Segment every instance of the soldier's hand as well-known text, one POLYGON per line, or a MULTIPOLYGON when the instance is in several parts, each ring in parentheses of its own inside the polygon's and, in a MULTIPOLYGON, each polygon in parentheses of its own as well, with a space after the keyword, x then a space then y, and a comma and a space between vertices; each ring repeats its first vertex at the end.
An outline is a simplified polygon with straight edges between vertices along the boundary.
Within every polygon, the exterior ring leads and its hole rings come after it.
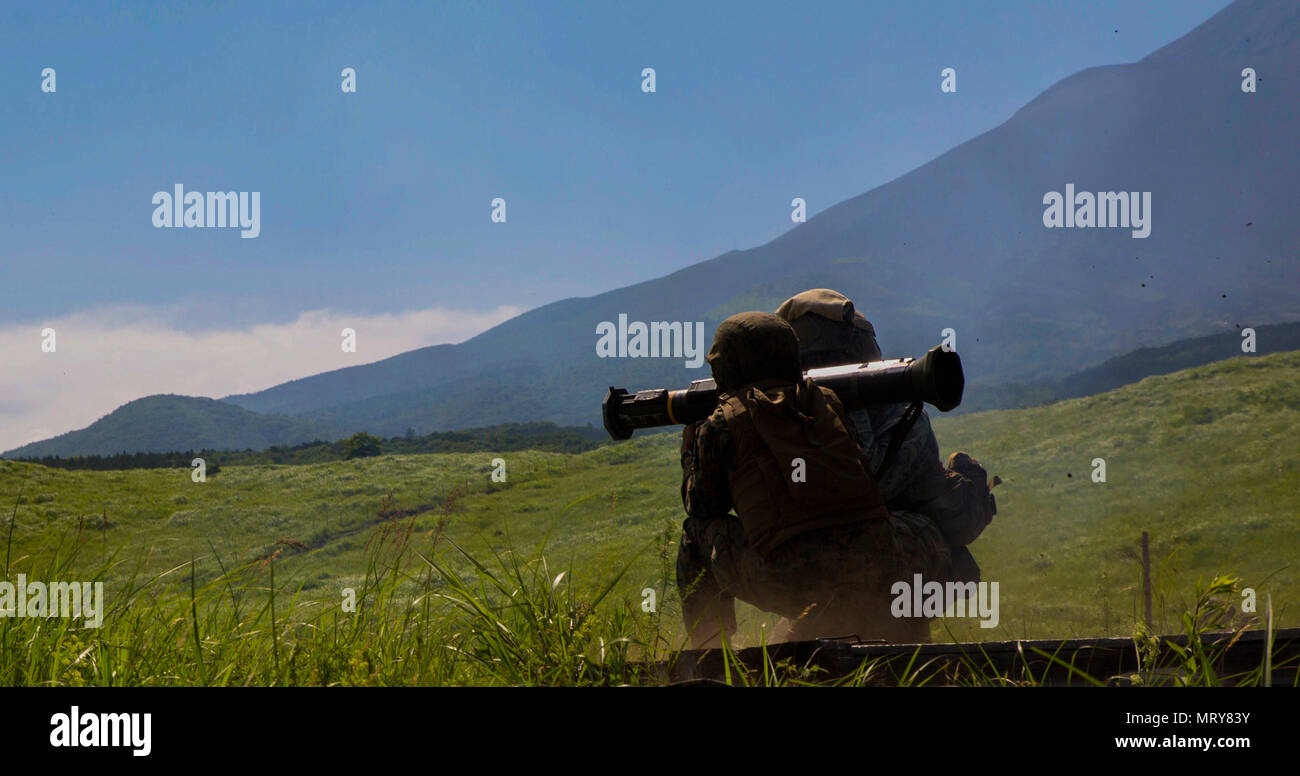
POLYGON ((987 473, 977 460, 964 452, 959 451, 954 453, 948 458, 947 468, 956 472, 987 489, 988 485, 987 473))
MULTIPOLYGON (((971 481, 983 496, 987 506, 980 522, 986 526, 996 512, 996 503, 991 492, 987 471, 981 466, 977 460, 963 452, 959 451, 952 454, 948 461, 947 468, 971 481)), ((1001 479, 994 477, 994 484, 1000 483, 1001 479)))

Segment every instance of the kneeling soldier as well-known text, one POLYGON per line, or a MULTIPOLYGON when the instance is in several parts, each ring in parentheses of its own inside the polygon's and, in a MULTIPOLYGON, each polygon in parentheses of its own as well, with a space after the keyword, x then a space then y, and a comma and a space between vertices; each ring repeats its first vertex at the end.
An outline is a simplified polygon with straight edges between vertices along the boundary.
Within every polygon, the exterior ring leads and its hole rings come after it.
POLYGON ((747 312, 730 317, 718 327, 708 359, 719 394, 719 405, 709 418, 684 430, 682 449, 682 497, 687 514, 676 568, 686 626, 696 647, 715 646, 735 632, 735 598, 793 621, 792 639, 853 635, 865 639, 914 640, 917 625, 890 616, 891 584, 919 573, 926 579, 942 580, 952 575, 948 544, 933 522, 922 516, 895 516, 885 507, 860 449, 856 428, 834 393, 803 379, 798 340, 790 325, 769 313, 747 312))

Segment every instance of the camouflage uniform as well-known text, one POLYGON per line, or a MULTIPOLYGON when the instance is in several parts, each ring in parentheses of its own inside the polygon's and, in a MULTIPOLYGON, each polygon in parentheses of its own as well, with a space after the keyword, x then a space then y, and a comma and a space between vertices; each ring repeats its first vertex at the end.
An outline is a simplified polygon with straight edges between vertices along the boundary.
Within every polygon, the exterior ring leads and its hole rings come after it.
MULTIPOLYGON (((907 433, 890 466, 875 481, 890 511, 919 513, 933 520, 950 546, 956 580, 980 581, 980 568, 966 546, 975 540, 992 519, 985 473, 976 461, 964 453, 953 453, 946 467, 940 463, 938 443, 926 413, 922 412, 907 433)), ((902 404, 872 406, 853 412, 851 416, 857 428, 863 451, 874 472, 878 470, 907 406, 902 404)))
MULTIPOLYGON (((943 579, 951 574, 947 544, 931 520, 919 514, 870 508, 870 498, 880 499, 868 482, 861 494, 863 507, 854 523, 809 529, 770 547, 747 534, 744 525, 755 523, 751 515, 737 511, 738 517, 729 514, 735 506, 732 489, 745 462, 738 461, 737 444, 724 412, 725 399, 738 385, 753 384, 754 377, 762 377, 771 349, 757 348, 749 363, 718 357, 725 321, 709 357, 723 402, 710 418, 684 431, 682 450, 682 500, 687 513, 677 564, 678 585, 683 599, 683 614, 696 646, 716 644, 718 628, 729 634, 735 631, 734 599, 739 598, 762 609, 777 612, 793 622, 792 638, 842 635, 912 641, 918 639, 917 622, 898 620, 889 615, 892 582, 920 573, 927 579, 943 579)), ((809 384, 799 390, 822 390, 854 444, 860 445, 854 424, 832 393, 809 384)))
MULTIPOLYGON (((927 517, 938 527, 948 545, 952 563, 952 580, 980 581, 980 568, 966 546, 975 540, 993 518, 986 472, 977 461, 961 451, 950 456, 946 467, 940 463, 939 447, 926 412, 921 412, 900 444, 889 467, 882 472, 880 468, 907 408, 906 404, 872 405, 852 413, 864 454, 875 476, 876 486, 892 514, 927 517)), ((806 368, 881 359, 881 352, 872 326, 847 297, 828 289, 813 289, 785 300, 776 315, 792 325, 800 338, 800 351, 806 368)))

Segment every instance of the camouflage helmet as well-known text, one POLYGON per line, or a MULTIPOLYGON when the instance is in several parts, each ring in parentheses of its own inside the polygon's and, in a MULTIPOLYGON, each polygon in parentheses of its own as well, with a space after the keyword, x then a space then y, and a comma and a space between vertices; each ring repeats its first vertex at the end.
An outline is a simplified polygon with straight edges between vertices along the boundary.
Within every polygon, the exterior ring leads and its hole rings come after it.
POLYGON ((718 390, 722 392, 733 391, 745 385, 764 379, 776 379, 797 383, 803 378, 797 336, 790 325, 770 313, 753 311, 732 315, 719 325, 707 358, 718 390))
POLYGON ((852 300, 837 291, 822 288, 808 290, 787 299, 778 309, 775 315, 791 325, 799 340, 801 358, 807 369, 836 364, 880 360, 881 353, 872 324, 861 313, 856 311, 852 300))

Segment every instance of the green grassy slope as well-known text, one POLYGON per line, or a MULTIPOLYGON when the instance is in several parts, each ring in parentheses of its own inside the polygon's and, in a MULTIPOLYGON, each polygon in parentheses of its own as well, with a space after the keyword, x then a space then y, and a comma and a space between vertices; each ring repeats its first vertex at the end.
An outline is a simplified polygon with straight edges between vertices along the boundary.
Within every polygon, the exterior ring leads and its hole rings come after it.
MULTIPOLYGON (((1197 577, 1231 570, 1273 603, 1280 625, 1297 625, 1300 542, 1300 454, 1293 436, 1300 427, 1300 352, 1242 358, 1147 380, 1107 394, 1038 408, 935 419, 942 452, 966 449, 1006 482, 998 488, 1000 514, 973 547, 987 580, 1000 582, 1001 625, 983 630, 970 621, 949 621, 960 638, 1060 637, 1131 633, 1140 593, 1138 567, 1132 556, 1143 530, 1151 532, 1158 628, 1172 630, 1197 577), (1091 461, 1106 458, 1107 483, 1093 483, 1091 461)), ((665 609, 672 612, 671 555, 656 539, 674 538, 680 519, 676 435, 652 435, 578 454, 506 452, 507 482, 491 482, 493 453, 405 455, 296 466, 228 466, 204 483, 193 483, 187 470, 67 471, 0 461, 0 500, 5 524, 14 509, 12 568, 33 564, 82 525, 80 564, 90 570, 118 549, 156 574, 198 557, 200 582, 217 574, 216 555, 228 567, 278 549, 276 588, 335 606, 342 588, 360 581, 367 542, 383 508, 415 511, 416 548, 426 547, 441 516, 450 516, 446 535, 477 556, 514 549, 527 554, 546 539, 548 564, 586 582, 611 579, 629 558, 637 558, 614 597, 638 603, 643 587, 655 588, 665 609)), ((745 609, 749 638, 764 617, 745 609)), ((131 565, 122 563, 106 578, 109 588, 131 565)), ((444 542, 439 557, 455 558, 444 542)))
MULTIPOLYGON (((1000 513, 974 547, 990 578, 1002 580, 1004 624, 1011 634, 1079 635, 1123 631, 1132 621, 1140 590, 1139 567, 1130 554, 1138 549, 1141 531, 1148 530, 1159 595, 1174 588, 1158 582, 1209 576, 1217 570, 1235 571, 1256 588, 1261 606, 1267 594, 1284 610, 1283 621, 1295 624, 1300 586, 1300 453, 1295 442, 1300 429, 1300 352, 1236 359, 1145 380, 1109 393, 1026 410, 993 412, 940 420, 935 424, 943 449, 968 449, 1006 481, 997 491, 1000 513), (1092 482, 1093 458, 1106 460, 1106 483, 1092 482)), ((1187 601, 1172 597, 1155 610, 1178 611, 1187 601)), ((1163 628, 1177 628, 1177 622, 1165 619, 1163 628)))

